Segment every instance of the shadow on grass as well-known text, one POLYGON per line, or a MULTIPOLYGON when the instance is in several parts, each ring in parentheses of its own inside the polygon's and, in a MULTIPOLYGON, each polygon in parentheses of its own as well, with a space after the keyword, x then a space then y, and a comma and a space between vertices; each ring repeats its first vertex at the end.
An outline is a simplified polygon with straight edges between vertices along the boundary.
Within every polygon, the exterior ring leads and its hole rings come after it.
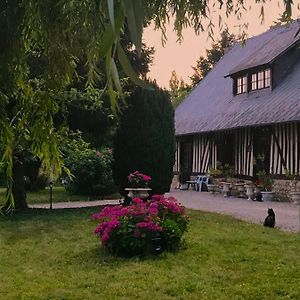
POLYGON ((12 214, 0 216, 0 222, 6 223, 4 221, 16 222, 30 220, 37 218, 47 220, 56 220, 61 218, 81 216, 91 216, 93 213, 103 209, 106 206, 93 206, 95 207, 75 208, 52 209, 42 208, 29 208, 21 211, 15 210, 12 214))

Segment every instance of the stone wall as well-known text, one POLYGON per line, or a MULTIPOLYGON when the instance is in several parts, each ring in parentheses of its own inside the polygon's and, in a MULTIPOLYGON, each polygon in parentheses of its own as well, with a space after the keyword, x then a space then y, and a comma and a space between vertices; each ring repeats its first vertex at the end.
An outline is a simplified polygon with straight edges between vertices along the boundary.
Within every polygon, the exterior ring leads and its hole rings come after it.
POLYGON ((290 195, 290 192, 295 191, 300 192, 300 181, 286 180, 274 180, 273 189, 272 189, 275 193, 275 199, 273 200, 289 202, 291 201, 290 195))

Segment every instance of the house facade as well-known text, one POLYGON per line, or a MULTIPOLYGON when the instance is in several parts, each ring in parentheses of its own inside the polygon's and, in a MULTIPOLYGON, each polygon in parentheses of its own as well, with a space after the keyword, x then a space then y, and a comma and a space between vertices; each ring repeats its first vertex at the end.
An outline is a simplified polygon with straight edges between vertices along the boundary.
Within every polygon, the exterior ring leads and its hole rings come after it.
POLYGON ((228 51, 208 74, 193 90, 183 102, 177 108, 175 114, 176 142, 175 172, 185 169, 192 175, 207 173, 210 168, 216 168, 219 164, 232 166, 237 177, 248 179, 253 179, 260 170, 272 174, 273 178, 284 179, 286 173, 293 174, 300 174, 300 36, 299 31, 300 25, 295 21, 289 27, 281 26, 275 27, 264 33, 247 40, 245 45, 236 44, 228 51))

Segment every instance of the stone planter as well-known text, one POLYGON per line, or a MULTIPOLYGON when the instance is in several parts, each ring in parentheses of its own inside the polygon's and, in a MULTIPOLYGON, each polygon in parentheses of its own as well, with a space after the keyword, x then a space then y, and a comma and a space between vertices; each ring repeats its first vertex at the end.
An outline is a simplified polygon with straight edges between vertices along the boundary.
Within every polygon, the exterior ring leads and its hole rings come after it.
POLYGON ((149 193, 147 193, 153 189, 149 188, 125 188, 125 191, 128 191, 128 198, 129 196, 132 200, 133 199, 137 197, 143 199, 147 199, 145 198, 149 197, 149 193))
POLYGON ((261 187, 255 186, 254 191, 255 196, 255 200, 261 202, 262 200, 261 187))
POLYGON ((230 191, 231 183, 227 182, 222 182, 223 188, 222 187, 223 196, 225 197, 229 197, 230 195, 230 191))
POLYGON ((265 202, 269 202, 273 200, 274 192, 268 191, 261 191, 262 197, 262 201, 265 202))
POLYGON ((290 195, 292 200, 294 204, 299 205, 300 203, 300 192, 291 192, 290 195))
POLYGON ((212 184, 207 184, 208 189, 208 193, 209 192, 212 194, 216 192, 217 186, 218 185, 212 184))
POLYGON ((254 186, 252 185, 245 185, 246 190, 246 194, 248 198, 246 199, 249 200, 253 200, 254 196, 254 186))
POLYGON ((244 198, 245 194, 245 184, 243 183, 237 183, 236 185, 238 193, 239 191, 239 196, 240 198, 244 198))

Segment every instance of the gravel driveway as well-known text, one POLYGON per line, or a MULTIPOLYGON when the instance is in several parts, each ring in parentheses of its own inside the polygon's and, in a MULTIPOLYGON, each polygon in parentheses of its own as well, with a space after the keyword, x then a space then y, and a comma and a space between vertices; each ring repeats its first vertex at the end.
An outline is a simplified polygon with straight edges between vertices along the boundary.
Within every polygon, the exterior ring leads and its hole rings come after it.
POLYGON ((178 199, 182 204, 188 208, 205 211, 221 213, 235 217, 235 218, 258 224, 262 224, 267 214, 267 210, 269 207, 273 209, 276 215, 276 227, 286 231, 292 231, 299 232, 299 207, 291 203, 277 202, 263 202, 249 201, 245 199, 236 198, 230 197, 225 199, 221 194, 213 195, 207 192, 199 192, 192 190, 184 190, 172 189, 168 194, 178 199))
MULTIPOLYGON (((197 192, 193 190, 188 190, 184 191, 176 189, 172 189, 167 195, 175 196, 182 204, 188 208, 193 209, 211 212, 221 213, 235 217, 235 218, 258 224, 262 224, 267 214, 267 209, 270 207, 274 209, 276 216, 276 227, 286 231, 290 231, 299 232, 299 207, 291 203, 275 202, 263 202, 249 201, 245 199, 235 198, 232 197, 226 198, 219 194, 215 195, 205 192, 197 192)), ((119 200, 101 200, 97 201, 69 202, 53 203, 53 209, 74 208, 94 206, 119 204, 119 200)), ((30 206, 33 208, 49 208, 49 204, 36 204, 30 206)))

